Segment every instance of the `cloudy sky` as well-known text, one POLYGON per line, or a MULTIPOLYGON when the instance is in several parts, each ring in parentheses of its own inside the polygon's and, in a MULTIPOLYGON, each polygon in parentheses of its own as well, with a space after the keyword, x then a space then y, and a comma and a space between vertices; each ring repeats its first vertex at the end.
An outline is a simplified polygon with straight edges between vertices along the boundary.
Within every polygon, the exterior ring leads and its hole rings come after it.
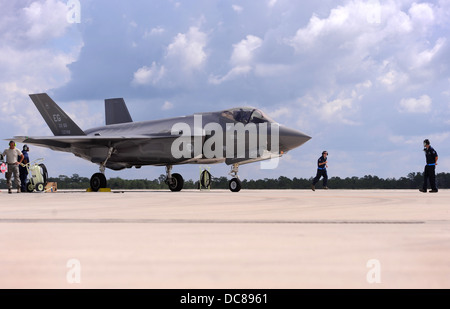
MULTIPOLYGON (((323 149, 329 152, 329 175, 342 177, 372 175, 398 178, 424 169, 423 139, 429 138, 440 156, 437 172, 450 172, 450 1, 385 1, 381 0, 327 1, 269 0, 227 1, 215 0, 179 1, 174 0, 136 1, 103 0, 57 1, 0 0, 0 130, 2 140, 18 135, 52 135, 27 94, 46 92, 84 129, 104 124, 104 98, 124 97, 134 121, 149 120, 243 106, 259 107, 279 122, 313 136, 309 142, 285 155, 275 170, 262 170, 258 163, 241 166, 241 178, 308 177, 315 176, 316 162, 323 149)), ((98 170, 97 166, 72 155, 31 146, 30 158, 44 157, 51 176, 79 174, 88 177, 98 170)), ((145 167, 139 170, 107 171, 107 177, 155 179, 165 171, 163 167, 145 167)), ((197 165, 174 167, 188 179, 197 177, 199 169, 197 165)), ((223 164, 210 166, 213 176, 226 176, 230 168, 223 164)))

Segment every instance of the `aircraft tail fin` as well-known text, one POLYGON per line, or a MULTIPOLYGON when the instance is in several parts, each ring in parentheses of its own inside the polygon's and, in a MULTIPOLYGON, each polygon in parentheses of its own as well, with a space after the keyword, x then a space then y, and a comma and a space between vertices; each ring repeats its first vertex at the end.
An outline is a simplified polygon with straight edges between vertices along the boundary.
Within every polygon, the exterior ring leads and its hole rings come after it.
POLYGON ((87 135, 79 127, 46 93, 41 93, 39 94, 31 94, 29 95, 31 99, 36 106, 39 111, 49 127, 55 136, 68 136, 87 135))
POLYGON ((105 119, 106 125, 125 123, 133 122, 127 107, 123 98, 115 98, 111 99, 105 99, 105 119))

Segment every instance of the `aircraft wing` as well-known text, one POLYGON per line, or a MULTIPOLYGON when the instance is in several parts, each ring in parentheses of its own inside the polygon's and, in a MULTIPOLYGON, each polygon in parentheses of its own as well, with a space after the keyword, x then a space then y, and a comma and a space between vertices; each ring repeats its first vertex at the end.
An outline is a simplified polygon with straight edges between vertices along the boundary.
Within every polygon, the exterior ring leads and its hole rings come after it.
POLYGON ((81 147, 85 148, 102 146, 107 147, 116 146, 123 143, 138 144, 154 139, 161 139, 166 138, 173 139, 179 137, 179 135, 156 134, 154 135, 144 135, 122 136, 89 136, 85 135, 75 136, 45 136, 39 137, 17 136, 11 139, 17 143, 22 143, 40 146, 56 150, 70 152, 71 147, 81 147))

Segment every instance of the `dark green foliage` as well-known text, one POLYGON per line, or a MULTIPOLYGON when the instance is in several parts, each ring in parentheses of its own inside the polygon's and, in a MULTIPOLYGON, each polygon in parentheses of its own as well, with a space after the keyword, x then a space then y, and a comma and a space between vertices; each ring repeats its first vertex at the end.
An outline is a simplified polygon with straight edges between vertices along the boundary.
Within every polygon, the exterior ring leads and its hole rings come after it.
MULTIPOLYGON (((383 179, 377 176, 367 175, 363 177, 348 177, 346 178, 334 177, 329 178, 329 187, 332 189, 417 189, 422 186, 423 176, 422 172, 412 173, 398 179, 392 178, 383 179)), ((247 189, 311 189, 312 179, 296 178, 291 179, 287 177, 281 176, 276 179, 242 180, 242 188, 247 189)), ((108 179, 108 186, 112 189, 160 189, 169 190, 164 181, 165 175, 161 174, 158 178, 153 180, 141 179, 130 180, 117 177, 108 179)), ((73 174, 72 177, 61 175, 57 177, 49 177, 48 182, 57 182, 58 189, 87 189, 90 185, 90 178, 82 177, 77 174, 73 174)), ((438 173, 436 176, 438 188, 442 189, 446 189, 450 188, 450 173, 438 173)), ((229 179, 226 177, 212 177, 211 189, 228 189, 228 183, 229 179)), ((198 189, 199 181, 185 180, 184 189, 198 189)), ((4 178, 0 180, 0 189, 6 189, 6 181, 4 178)), ((320 189, 322 180, 315 186, 320 189)))

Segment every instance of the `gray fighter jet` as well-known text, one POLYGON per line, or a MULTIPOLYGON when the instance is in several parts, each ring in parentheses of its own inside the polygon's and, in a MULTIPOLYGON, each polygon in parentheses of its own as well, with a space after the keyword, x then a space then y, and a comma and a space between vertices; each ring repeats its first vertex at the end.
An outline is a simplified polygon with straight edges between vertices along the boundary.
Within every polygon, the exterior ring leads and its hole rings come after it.
POLYGON ((255 108, 245 107, 152 121, 133 122, 124 100, 120 98, 105 100, 105 111, 106 125, 83 131, 46 93, 29 95, 55 136, 35 137, 17 136, 12 139, 16 142, 30 144, 70 153, 99 165, 101 171, 93 175, 90 180, 91 190, 96 191, 107 186, 105 168, 116 170, 133 167, 138 168, 145 165, 166 166, 166 183, 171 191, 179 191, 183 188, 184 180, 180 174, 171 172, 174 165, 185 164, 204 164, 225 163, 231 167, 229 186, 231 191, 237 192, 242 188, 238 175, 238 165, 276 158, 308 141, 311 137, 277 123, 260 110, 255 108))

